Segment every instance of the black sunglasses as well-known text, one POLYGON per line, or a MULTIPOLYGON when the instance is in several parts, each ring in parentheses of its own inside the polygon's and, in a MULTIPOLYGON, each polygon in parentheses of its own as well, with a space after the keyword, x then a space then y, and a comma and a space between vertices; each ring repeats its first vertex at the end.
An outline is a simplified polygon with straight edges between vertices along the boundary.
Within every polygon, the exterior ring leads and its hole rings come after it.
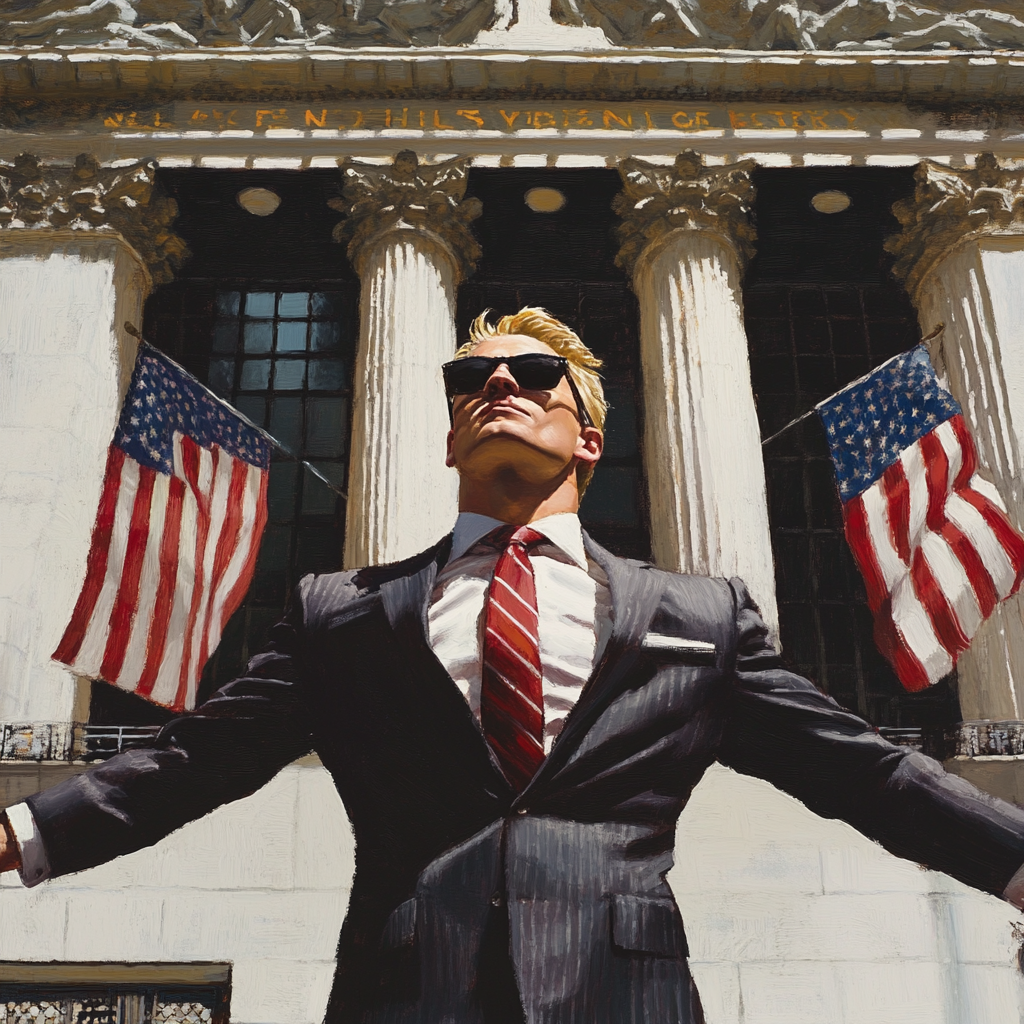
POLYGON ((449 406, 456 395, 474 394, 482 391, 498 366, 505 364, 520 387, 527 390, 553 390, 564 376, 567 380, 576 403, 579 417, 582 425, 589 427, 594 425, 571 374, 567 358, 558 355, 542 353, 525 353, 520 355, 490 357, 470 356, 443 364, 442 369, 449 406))

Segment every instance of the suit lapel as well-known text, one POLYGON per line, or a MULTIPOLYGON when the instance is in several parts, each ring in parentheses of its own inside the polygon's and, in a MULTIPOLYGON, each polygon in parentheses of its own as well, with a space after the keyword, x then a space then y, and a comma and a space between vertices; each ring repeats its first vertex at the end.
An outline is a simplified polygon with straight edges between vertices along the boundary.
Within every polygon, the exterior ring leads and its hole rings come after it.
POLYGON ((596 652, 594 669, 575 706, 569 714, 549 756, 544 761, 523 795, 560 770, 581 740, 640 659, 642 640, 656 611, 662 595, 662 585, 657 575, 613 555, 595 542, 584 532, 584 542, 587 554, 602 566, 608 578, 612 611, 612 628, 602 650, 596 652))
POLYGON ((383 608, 394 633, 405 648, 410 661, 410 678, 424 685, 431 685, 431 679, 442 685, 435 686, 439 699, 449 703, 457 720, 463 721, 485 755, 487 762, 503 789, 511 789, 481 728, 469 705, 429 644, 428 633, 428 610, 431 596, 439 570, 447 561, 451 551, 452 535, 448 534, 435 548, 424 553, 425 563, 420 569, 383 582, 380 587, 383 608))

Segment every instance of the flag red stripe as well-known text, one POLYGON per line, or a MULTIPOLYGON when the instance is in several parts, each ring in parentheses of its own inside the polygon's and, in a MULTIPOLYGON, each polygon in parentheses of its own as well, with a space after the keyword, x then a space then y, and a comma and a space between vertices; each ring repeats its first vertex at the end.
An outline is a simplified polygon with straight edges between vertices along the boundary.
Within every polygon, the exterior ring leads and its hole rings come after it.
POLYGON ((1005 551, 1015 572, 1015 581, 1009 593, 1015 593, 1020 586, 1024 569, 1024 540, 1010 524, 1005 514, 982 495, 969 486, 960 491, 960 496, 976 508, 993 531, 998 541, 1005 551))
POLYGON ((139 482, 133 505, 124 559, 117 592, 109 620, 106 643, 99 673, 102 679, 115 684, 120 673, 127 650, 138 605, 141 574, 149 536, 150 511, 156 475, 156 471, 150 467, 139 464, 139 482))
MULTIPOLYGON (((189 676, 192 648, 195 637, 196 622, 204 588, 204 557, 210 525, 210 507, 209 496, 201 491, 199 478, 200 452, 198 446, 188 437, 183 437, 181 445, 183 467, 186 479, 197 500, 197 531, 195 553, 195 577, 190 608, 184 632, 184 641, 178 688, 172 706, 177 709, 184 708, 190 680, 189 676)), ((212 460, 211 487, 216 477, 219 450, 215 447, 210 452, 212 460)))
POLYGON ((974 443, 961 414, 955 414, 949 421, 962 451, 962 462, 953 485, 953 490, 959 490, 967 486, 971 478, 977 470, 977 458, 974 443))
POLYGON ((180 478, 171 476, 159 557, 160 575, 153 613, 145 666, 135 690, 141 696, 149 698, 156 680, 164 653, 177 578, 180 536, 185 485, 180 478))
POLYGON ((216 548, 209 586, 209 598, 200 635, 201 641, 198 665, 201 671, 209 656, 209 628, 215 605, 215 597, 231 557, 238 544, 243 512, 243 497, 248 474, 248 465, 242 460, 232 459, 231 477, 229 485, 225 515, 216 544, 216 548))
POLYGON ((879 565, 870 536, 866 513, 861 495, 857 495, 845 503, 843 507, 846 536, 865 581, 869 606, 876 613, 888 596, 883 574, 879 565))
POLYGON ((250 533, 249 550, 244 564, 224 603, 220 625, 222 630, 243 599, 248 589, 254 571, 263 532, 268 517, 267 502, 267 495, 269 475, 268 471, 262 471, 260 478, 260 489, 257 501, 256 516, 250 533))
POLYGON ((904 688, 911 692, 916 692, 927 688, 931 683, 926 670, 899 632, 892 617, 891 598, 887 597, 875 616, 874 627, 874 634, 876 645, 892 666, 904 688))
POLYGON ((965 569, 972 588, 978 601, 979 608, 983 619, 991 613, 998 601, 998 594, 992 579, 975 547, 961 529, 945 518, 938 532, 946 541, 965 569))
POLYGON ((937 581, 921 549, 916 549, 911 566, 911 578, 917 595, 929 617, 940 643, 953 658, 969 646, 970 640, 964 633, 953 609, 937 581))
POLYGON ((909 529, 910 519, 910 489, 902 463, 898 461, 886 469, 881 478, 886 498, 890 535, 895 549, 903 562, 909 566, 911 557, 909 529))
POLYGON ((928 496, 928 506, 926 516, 926 523, 929 529, 936 533, 941 531, 942 524, 945 520, 945 503, 949 493, 949 459, 941 442, 934 431, 920 438, 919 444, 924 464, 928 496))
POLYGON ((126 456, 123 450, 111 444, 108 450, 104 481, 88 554, 85 580, 68 626, 52 658, 64 664, 72 665, 79 652, 84 639, 104 582, 120 484, 121 472, 126 456))

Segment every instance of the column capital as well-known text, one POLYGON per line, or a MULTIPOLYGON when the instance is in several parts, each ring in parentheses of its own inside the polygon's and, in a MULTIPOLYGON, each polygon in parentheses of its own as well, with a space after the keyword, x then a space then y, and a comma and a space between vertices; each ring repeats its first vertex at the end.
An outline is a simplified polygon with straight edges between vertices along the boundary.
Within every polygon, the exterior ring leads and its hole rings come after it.
POLYGON ((398 152, 391 166, 348 162, 341 168, 344 178, 341 197, 329 201, 329 206, 347 215, 334 229, 334 240, 347 244, 347 254, 360 275, 363 258, 376 241, 395 231, 414 231, 432 236, 452 254, 459 281, 471 275, 482 252, 468 225, 482 213, 481 202, 476 197, 465 198, 469 159, 456 158, 434 165, 423 165, 412 150, 398 152))
POLYGON ((731 243, 742 264, 753 255, 756 233, 750 219, 755 196, 751 175, 756 162, 749 160, 723 166, 705 167, 699 154, 686 150, 677 156, 671 168, 631 158, 621 161, 618 168, 625 188, 613 199, 613 210, 624 220, 618 229, 621 246, 615 261, 632 275, 645 251, 677 230, 714 233, 731 243))
POLYGON ((73 166, 45 164, 37 157, 27 153, 17 156, 12 164, 0 163, 0 234, 5 230, 76 231, 119 235, 136 250, 148 269, 154 286, 168 281, 188 253, 186 244, 170 228, 178 212, 177 202, 164 194, 155 180, 156 162, 147 160, 120 167, 104 167, 90 153, 77 155, 73 166))
POLYGON ((930 160, 920 161, 915 172, 916 185, 914 197, 893 204, 893 212, 901 225, 901 231, 886 239, 885 246, 896 258, 892 273, 904 282, 909 294, 913 297, 930 268, 964 241, 990 234, 1024 234, 1024 170, 1001 169, 993 153, 979 154, 974 168, 954 169, 930 160))

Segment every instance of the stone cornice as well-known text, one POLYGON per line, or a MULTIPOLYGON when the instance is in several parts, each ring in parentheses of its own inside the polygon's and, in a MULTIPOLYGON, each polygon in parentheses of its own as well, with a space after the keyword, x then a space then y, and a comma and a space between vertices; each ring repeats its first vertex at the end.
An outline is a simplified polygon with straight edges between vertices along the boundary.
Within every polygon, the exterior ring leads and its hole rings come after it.
POLYGON ((442 242, 455 259, 458 277, 463 280, 473 272, 481 251, 468 225, 482 213, 481 202, 474 197, 464 198, 467 184, 468 161, 459 157, 433 165, 422 165, 412 150, 403 150, 397 154, 392 165, 377 165, 349 162, 342 167, 344 179, 341 198, 329 201, 331 207, 347 215, 334 229, 335 240, 346 244, 349 258, 361 274, 361 263, 369 247, 389 233, 405 230, 425 232, 442 242))
POLYGON ((896 256, 893 273, 904 281, 909 293, 915 295, 923 278, 937 261, 967 240, 981 235, 1005 233, 1024 234, 1024 170, 1003 170, 993 154, 979 155, 975 168, 955 169, 930 161, 922 161, 915 172, 916 188, 913 198, 897 202, 892 208, 903 229, 886 240, 886 249, 896 256))
POLYGON ((725 166, 704 167, 700 156, 691 150, 678 155, 672 167, 653 164, 633 158, 622 161, 618 167, 625 187, 613 200, 613 209, 624 221, 618 229, 621 247, 615 261, 632 274, 644 252, 674 231, 691 230, 710 232, 730 241, 742 263, 753 255, 756 233, 750 221, 755 191, 750 175, 755 165, 752 160, 725 166))
POLYGON ((74 231, 118 234, 135 249, 148 268, 154 284, 167 282, 187 254, 186 244, 170 229, 178 210, 176 202, 162 193, 155 184, 155 164, 151 161, 142 161, 126 167, 101 167, 95 158, 87 154, 78 155, 73 167, 44 165, 34 155, 22 154, 11 164, 0 164, 0 231, 16 229, 74 231))
POLYGON ((199 49, 183 53, 150 53, 88 49, 0 48, 0 98, 8 103, 2 122, 6 128, 28 127, 33 106, 50 98, 57 103, 47 117, 75 121, 78 108, 120 100, 127 104, 188 98, 224 101, 401 96, 411 98, 504 98, 510 95, 576 98, 751 99, 766 102, 815 94, 815 100, 873 100, 922 104, 936 109, 979 101, 988 109, 1013 109, 1024 96, 1024 54, 1011 52, 839 53, 619 47, 571 52, 461 46, 365 51, 318 47, 270 52, 245 48, 199 49))

